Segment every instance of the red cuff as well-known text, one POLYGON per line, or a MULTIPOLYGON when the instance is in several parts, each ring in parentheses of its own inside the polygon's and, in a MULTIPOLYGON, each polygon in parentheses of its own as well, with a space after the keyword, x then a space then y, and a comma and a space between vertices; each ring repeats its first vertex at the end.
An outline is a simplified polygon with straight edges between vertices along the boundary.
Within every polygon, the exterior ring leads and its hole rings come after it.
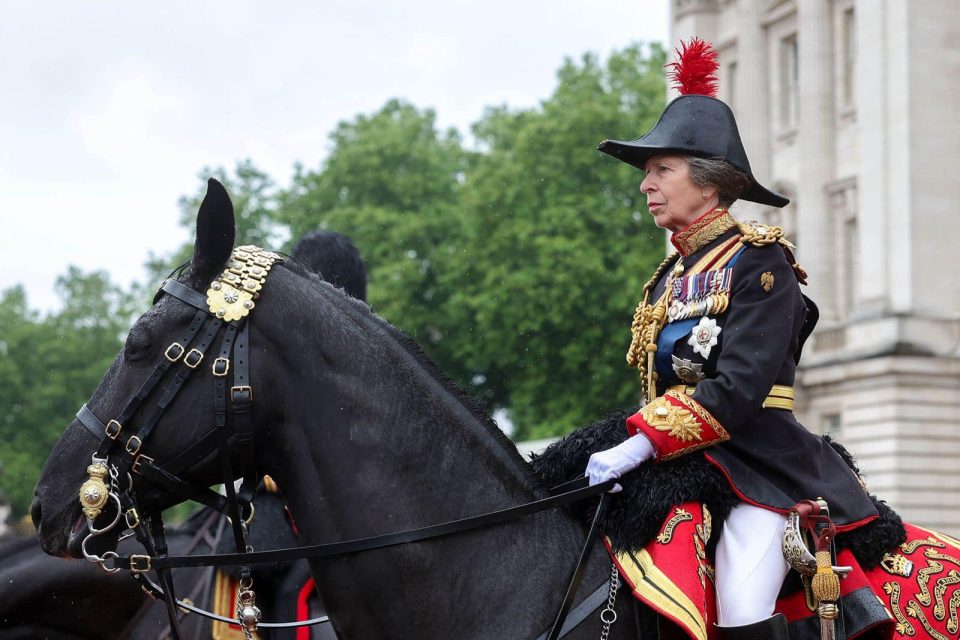
POLYGON ((640 411, 627 419, 626 423, 628 432, 631 436, 642 432, 650 441, 656 450, 656 460, 661 461, 669 460, 693 451, 730 439, 730 435, 702 405, 686 394, 674 391, 669 391, 643 407, 640 411))

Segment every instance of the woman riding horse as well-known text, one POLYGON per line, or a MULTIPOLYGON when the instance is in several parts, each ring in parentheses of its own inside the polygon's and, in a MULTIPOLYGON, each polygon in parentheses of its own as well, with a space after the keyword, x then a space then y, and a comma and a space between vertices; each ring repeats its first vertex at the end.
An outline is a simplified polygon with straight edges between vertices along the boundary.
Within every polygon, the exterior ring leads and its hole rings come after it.
POLYGON ((805 278, 779 228, 738 222, 727 211, 737 198, 782 208, 789 200, 762 187, 752 173, 731 108, 713 96, 716 53, 696 39, 680 53, 672 75, 683 81, 682 95, 669 104, 651 131, 632 141, 605 140, 598 149, 646 172, 640 186, 656 225, 671 232, 675 251, 665 260, 647 285, 634 317, 628 362, 640 371, 646 404, 626 421, 630 437, 620 445, 591 456, 586 472, 592 484, 618 477, 645 462, 669 460, 708 447, 704 456, 721 470, 742 502, 726 518, 715 555, 718 630, 723 638, 788 638, 784 616, 773 616, 776 599, 789 568, 779 548, 788 509, 803 499, 825 498, 839 530, 852 529, 876 518, 877 512, 856 475, 824 440, 799 424, 792 411, 794 377, 802 346, 817 320, 816 306, 799 291, 805 278))

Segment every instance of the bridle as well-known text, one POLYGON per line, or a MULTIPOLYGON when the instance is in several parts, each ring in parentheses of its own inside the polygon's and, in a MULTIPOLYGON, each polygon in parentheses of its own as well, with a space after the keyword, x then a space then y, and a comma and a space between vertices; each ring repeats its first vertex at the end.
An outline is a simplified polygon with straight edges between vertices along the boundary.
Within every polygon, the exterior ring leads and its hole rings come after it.
POLYGON ((255 552, 246 541, 259 476, 254 461, 251 409, 254 395, 250 380, 249 318, 271 267, 283 261, 280 255, 251 246, 235 247, 225 270, 211 284, 205 296, 173 279, 165 280, 153 302, 168 294, 197 309, 194 317, 182 335, 164 350, 163 356, 118 416, 104 423, 84 404, 76 416, 82 425, 101 441, 87 469, 89 477, 80 487, 80 501, 90 530, 82 545, 84 556, 110 574, 127 568, 149 594, 164 599, 174 638, 182 638, 177 612, 180 607, 216 620, 238 624, 248 639, 257 628, 302 626, 327 621, 327 616, 297 623, 261 623, 251 572, 251 564, 340 555, 433 538, 509 520, 597 495, 603 495, 553 627, 537 640, 556 640, 569 632, 606 600, 607 627, 616 617, 612 604, 619 583, 612 577, 571 612, 571 606, 611 494, 607 493, 615 481, 587 487, 584 478, 555 488, 550 497, 491 513, 413 530, 338 543, 255 552), (233 530, 235 555, 168 557, 161 511, 149 498, 139 500, 132 481, 135 474, 148 484, 202 504, 227 515, 233 530), (219 336, 219 346, 210 369, 214 380, 214 427, 186 449, 162 465, 143 452, 144 444, 181 389, 198 370, 219 336), (227 619, 175 599, 171 570, 180 566, 240 566, 236 621, 227 619), (98 556, 87 551, 87 542, 116 528, 122 516, 125 528, 130 529, 148 553, 123 557, 113 550, 98 556), (215 451, 218 457, 225 496, 182 479, 179 474, 215 451), (97 528, 94 523, 111 500, 117 512, 108 525, 97 528), (242 481, 237 489, 228 439, 234 437, 242 481), (151 408, 146 400, 157 396, 161 381, 170 379, 151 408), (157 585, 145 575, 154 570, 161 584, 157 585), (135 427, 130 421, 139 411, 143 417, 135 427))
MULTIPOLYGON (((133 556, 136 576, 150 570, 150 557, 167 554, 160 510, 137 498, 132 475, 139 475, 146 483, 201 503, 226 514, 231 522, 237 553, 248 552, 247 527, 253 514, 253 500, 259 478, 254 464, 251 408, 254 393, 250 381, 249 317, 272 266, 283 261, 280 255, 251 246, 235 247, 225 269, 210 285, 205 296, 173 279, 165 280, 153 302, 168 294, 197 309, 186 330, 164 350, 163 356, 120 413, 104 424, 85 404, 76 415, 83 426, 101 440, 87 469, 89 477, 81 486, 79 497, 90 530, 82 545, 84 556, 112 574, 120 570, 107 564, 119 557, 114 550, 99 556, 87 552, 88 541, 117 527, 122 512, 124 522, 146 549, 148 555, 133 556), (214 429, 162 466, 142 450, 164 413, 210 353, 218 353, 209 368, 214 380, 214 429), (178 475, 214 451, 217 455, 226 496, 184 480, 178 475), (234 437, 242 481, 238 489, 234 486, 235 477, 228 440, 234 437), (117 510, 109 525, 97 528, 95 521, 110 500, 117 510), (139 411, 143 417, 136 426, 131 420, 139 411), (146 401, 156 396, 156 402, 151 407, 146 401), (159 385, 168 380, 161 392, 159 385)), ((255 628, 260 618, 249 565, 242 565, 237 615, 242 629, 255 628)), ((157 568, 175 635, 180 638, 172 579, 169 569, 157 568)))

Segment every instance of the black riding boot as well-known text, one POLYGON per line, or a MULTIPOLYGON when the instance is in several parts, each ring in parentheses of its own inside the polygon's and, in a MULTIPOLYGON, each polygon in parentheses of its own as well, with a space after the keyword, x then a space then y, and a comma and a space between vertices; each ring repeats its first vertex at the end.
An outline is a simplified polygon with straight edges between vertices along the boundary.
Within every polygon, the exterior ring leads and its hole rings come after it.
POLYGON ((747 625, 735 627, 716 627, 717 635, 720 640, 789 640, 788 626, 785 617, 781 614, 777 614, 770 618, 747 625))

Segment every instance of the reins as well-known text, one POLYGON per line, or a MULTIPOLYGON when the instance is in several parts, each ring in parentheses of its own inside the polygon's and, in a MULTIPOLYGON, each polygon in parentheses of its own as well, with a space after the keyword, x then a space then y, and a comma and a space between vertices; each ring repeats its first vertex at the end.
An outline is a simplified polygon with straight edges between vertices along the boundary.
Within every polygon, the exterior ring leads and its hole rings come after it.
POLYGON ((205 296, 172 279, 164 282, 154 300, 167 293, 198 310, 182 337, 167 347, 161 359, 119 415, 105 424, 84 404, 77 415, 81 424, 101 441, 88 468, 89 479, 81 486, 80 498, 91 532, 83 542, 83 554, 110 574, 127 568, 150 595, 164 599, 174 638, 182 638, 177 614, 178 606, 213 619, 239 625, 249 639, 257 627, 292 627, 329 621, 326 616, 296 623, 261 623, 253 589, 251 565, 338 556, 436 538, 501 523, 603 494, 552 628, 537 640, 556 640, 570 631, 603 601, 609 581, 589 596, 564 625, 599 530, 599 524, 611 498, 612 481, 587 487, 585 477, 554 488, 549 497, 483 514, 410 530, 339 542, 257 552, 247 545, 247 526, 254 513, 252 504, 258 477, 254 463, 251 409, 254 394, 250 381, 249 324, 246 320, 272 265, 282 260, 280 256, 254 247, 237 247, 223 273, 213 281, 205 296), (179 496, 198 501, 228 516, 237 553, 188 556, 168 556, 161 513, 157 507, 140 505, 133 487, 133 474, 179 496), (163 466, 140 451, 164 413, 222 334, 211 369, 214 379, 214 428, 163 466), (239 566, 241 575, 237 596, 237 618, 226 619, 175 599, 171 569, 177 568, 239 566), (122 513, 125 527, 132 530, 147 553, 121 556, 114 550, 99 556, 87 552, 87 541, 116 527, 122 513), (177 474, 216 450, 226 496, 182 480, 177 474), (93 523, 112 499, 118 512, 108 526, 97 529, 93 523), (228 441, 234 437, 242 482, 237 490, 228 441), (152 409, 143 407, 175 366, 177 370, 152 409), (138 412, 144 417, 135 429, 127 425, 138 412), (155 570, 160 586, 145 576, 155 570))
MULTIPOLYGON (((615 484, 614 480, 601 484, 565 490, 569 485, 580 485, 588 482, 584 477, 555 488, 563 492, 545 498, 487 513, 410 530, 338 542, 255 552, 182 556, 154 556, 133 554, 126 557, 119 556, 114 559, 114 568, 129 570, 134 573, 157 570, 211 566, 217 567, 282 562, 304 559, 317 559, 385 548, 402 544, 421 541, 501 523, 588 498, 608 491, 615 484)), ((601 518, 607 504, 607 500, 602 499, 597 511, 601 518)))
MULTIPOLYGON (((146 556, 142 555, 116 556, 113 569, 128 569, 145 589, 157 598, 164 598, 164 589, 145 576, 149 570, 165 570, 178 568, 215 567, 284 562, 337 556, 378 549, 441 537, 509 521, 602 494, 578 561, 551 630, 541 635, 537 640, 557 640, 571 631, 606 599, 610 581, 605 582, 583 601, 580 607, 568 614, 582 578, 582 574, 598 534, 598 527, 613 494, 606 492, 615 484, 615 480, 592 486, 583 486, 587 481, 584 477, 551 489, 552 496, 501 510, 421 528, 347 541, 240 554, 216 554, 185 556, 146 556)), ((279 623, 259 622, 258 626, 268 628, 287 628, 312 625, 330 621, 326 615, 311 620, 279 623)), ((178 605, 192 612, 214 620, 235 624, 235 620, 211 613, 193 605, 177 600, 178 605)))

